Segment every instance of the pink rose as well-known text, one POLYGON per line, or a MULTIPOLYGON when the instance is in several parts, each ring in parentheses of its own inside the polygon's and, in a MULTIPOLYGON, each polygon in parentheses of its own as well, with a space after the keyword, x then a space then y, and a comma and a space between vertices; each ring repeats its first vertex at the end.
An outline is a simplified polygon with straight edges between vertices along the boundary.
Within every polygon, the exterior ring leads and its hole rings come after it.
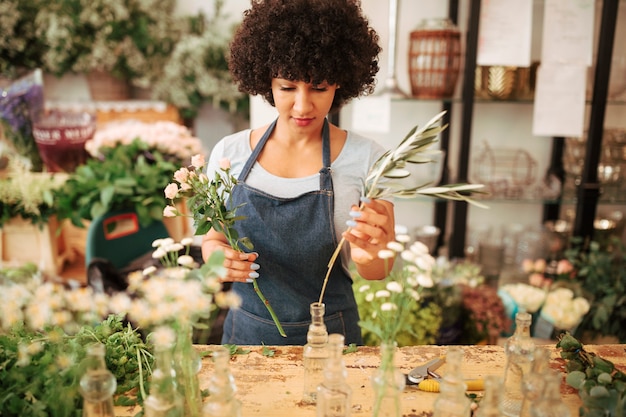
POLYGON ((563 259, 558 262, 557 267, 557 273, 558 275, 567 274, 573 271, 573 266, 568 260, 564 259, 563 259))
POLYGON ((164 208, 163 215, 165 217, 176 217, 178 212, 176 208, 173 206, 172 206, 169 205, 164 208))
POLYGON ((191 165, 198 169, 203 167, 205 164, 205 159, 203 154, 197 154, 191 157, 191 165))
POLYGON ((174 179, 177 181, 182 184, 187 182, 187 181, 189 177, 189 171, 188 169, 183 167, 183 168, 178 169, 174 174, 174 179))
POLYGON ((542 287, 544 283, 544 278, 543 274, 539 273, 532 273, 529 277, 529 284, 536 287, 542 287))
POLYGON ((535 262, 534 267, 534 271, 537 272, 541 272, 541 273, 545 272, 546 266, 546 260, 544 259, 537 259, 535 262))
POLYGON ((174 199, 177 195, 179 190, 177 185, 175 183, 171 183, 166 186, 166 187, 164 191, 165 195, 166 198, 172 200, 170 199, 174 199))
POLYGON ((533 272, 534 268, 534 262, 530 259, 524 259, 522 262, 522 269, 525 273, 529 273, 533 272))
POLYGON ((229 159, 227 158, 223 158, 219 160, 219 165, 220 169, 224 170, 224 171, 229 169, 231 168, 231 164, 229 159))

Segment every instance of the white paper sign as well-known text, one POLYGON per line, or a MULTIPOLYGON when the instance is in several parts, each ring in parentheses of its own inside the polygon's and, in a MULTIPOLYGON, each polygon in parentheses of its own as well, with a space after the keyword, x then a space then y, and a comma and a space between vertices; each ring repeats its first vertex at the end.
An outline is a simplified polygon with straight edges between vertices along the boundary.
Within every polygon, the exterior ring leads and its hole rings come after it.
POLYGON ((357 100, 353 101, 352 112, 352 130, 363 132, 371 132, 388 133, 390 129, 391 97, 386 94, 376 96, 370 96, 357 100))
POLYGON ((477 64, 485 66, 494 65, 529 67, 531 62, 532 14, 533 0, 483 0, 481 5, 477 59, 477 64))
POLYGON ((538 68, 534 107, 533 124, 533 134, 537 136, 563 136, 582 137, 584 120, 585 104, 585 85, 587 70, 586 65, 570 65, 543 63, 538 68))
POLYGON ((551 62, 569 64, 578 64, 592 66, 594 13, 595 11, 594 0, 545 0, 544 17, 541 64, 551 62))

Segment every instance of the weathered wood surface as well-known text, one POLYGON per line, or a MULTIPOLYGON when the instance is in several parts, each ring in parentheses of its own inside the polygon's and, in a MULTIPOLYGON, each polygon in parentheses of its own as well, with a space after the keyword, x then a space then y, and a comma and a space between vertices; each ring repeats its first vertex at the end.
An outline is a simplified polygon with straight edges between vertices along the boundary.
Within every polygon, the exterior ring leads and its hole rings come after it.
MULTIPOLYGON (((238 389, 237 395, 243 403, 242 417, 283 417, 315 416, 315 406, 301 403, 304 369, 302 363, 302 346, 268 347, 275 352, 273 357, 263 356, 263 346, 248 346, 241 349, 249 349, 250 353, 232 356, 231 367, 238 389)), ((348 373, 348 381, 353 390, 352 405, 352 417, 371 416, 373 392, 369 378, 379 365, 379 349, 374 347, 359 347, 357 352, 345 354, 344 359, 348 373)), ((462 370, 466 378, 478 378, 493 374, 503 375, 505 358, 502 346, 494 345, 464 346, 464 359, 462 370)), ((399 348, 396 357, 398 367, 407 374, 413 367, 446 353, 447 346, 414 346, 399 348)), ((418 417, 430 415, 437 393, 422 392, 414 386, 408 386, 402 394, 403 417, 418 417)), ((613 362, 621 371, 626 371, 626 345, 586 345, 585 349, 613 362)), ((563 382, 561 388, 562 397, 571 410, 572 416, 578 416, 581 402, 576 391, 563 382)), ((552 351, 550 367, 565 373, 564 367, 565 363, 554 345, 544 345, 552 351)), ((203 367, 200 375, 201 387, 207 389, 207 381, 212 369, 211 359, 207 357, 203 361, 203 367)), ((123 416, 133 416, 138 410, 118 408, 118 415, 123 416)), ((211 351, 211 346, 197 346, 199 351, 211 351)), ((437 372, 445 374, 446 368, 444 364, 437 372)))

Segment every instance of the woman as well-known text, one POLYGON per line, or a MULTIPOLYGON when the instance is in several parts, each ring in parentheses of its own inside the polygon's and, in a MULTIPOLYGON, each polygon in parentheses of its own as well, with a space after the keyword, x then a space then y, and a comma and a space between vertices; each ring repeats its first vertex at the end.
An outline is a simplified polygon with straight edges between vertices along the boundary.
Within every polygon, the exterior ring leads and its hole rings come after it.
POLYGON ((226 272, 222 279, 233 284, 233 288, 242 298, 242 308, 229 311, 224 324, 223 344, 304 344, 310 320, 309 304, 318 301, 329 261, 343 235, 348 243, 332 269, 323 300, 326 308, 325 321, 329 333, 343 333, 347 343, 362 343, 357 306, 353 295, 348 265, 352 261, 360 275, 367 279, 383 279, 386 275, 385 263, 376 256, 394 236, 393 205, 387 201, 365 201, 363 211, 358 209, 362 183, 371 165, 385 151, 379 144, 328 123, 326 116, 353 98, 373 92, 380 49, 376 32, 370 27, 356 0, 253 0, 231 44, 229 68, 241 91, 254 95, 261 95, 278 110, 278 118, 268 126, 239 132, 222 139, 211 152, 208 171, 217 170, 221 159, 228 158, 239 183, 233 191, 231 204, 244 204, 237 213, 247 217, 235 224, 240 236, 251 238, 255 252, 243 253, 230 249, 224 235, 212 229, 203 239, 202 249, 205 259, 215 250, 224 250, 226 272), (259 287, 274 309, 288 336, 280 336, 266 308, 255 293, 250 278, 257 278, 259 287))

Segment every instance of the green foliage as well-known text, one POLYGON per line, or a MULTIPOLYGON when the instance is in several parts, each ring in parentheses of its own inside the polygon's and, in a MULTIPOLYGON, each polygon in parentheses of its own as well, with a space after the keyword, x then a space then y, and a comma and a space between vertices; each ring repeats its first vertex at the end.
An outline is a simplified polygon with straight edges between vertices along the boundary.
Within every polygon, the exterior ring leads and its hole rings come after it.
POLYGON ((590 310, 585 316, 575 332, 576 337, 580 338, 585 334, 592 337, 609 335, 616 336, 621 343, 626 343, 626 327, 622 324, 626 322, 626 247, 619 239, 615 238, 606 245, 601 245, 597 242, 591 242, 587 245, 579 238, 573 238, 572 247, 567 251, 566 256, 572 263, 577 271, 577 281, 581 283, 583 291, 591 304, 590 310))
POLYGON ((57 328, 46 329, 40 332, 29 330, 23 326, 16 326, 8 332, 0 334, 0 416, 21 416, 80 417, 82 413, 82 398, 78 390, 78 382, 82 374, 81 362, 86 355, 86 348, 93 343, 103 343, 106 348, 105 362, 108 368, 116 376, 118 384, 116 394, 120 395, 132 390, 137 392, 138 397, 134 398, 120 396, 118 403, 133 405, 144 401, 139 389, 141 378, 147 380, 152 364, 152 358, 139 333, 122 322, 121 317, 112 315, 103 322, 93 326, 83 326, 79 332, 74 335, 69 335, 57 328))
POLYGON ((591 352, 587 352, 582 344, 574 337, 568 333, 563 333, 555 347, 561 348, 561 357, 566 360, 566 368, 567 372, 566 381, 570 386, 578 390, 583 405, 580 409, 580 416, 589 417, 603 417, 607 416, 614 417, 626 415, 626 374, 615 367, 613 363, 591 352))
POLYGON ((132 143, 119 145, 114 148, 101 148, 102 159, 90 158, 85 164, 78 167, 74 173, 70 175, 64 186, 55 193, 57 201, 57 214, 60 219, 66 218, 79 227, 83 226, 83 220, 92 220, 114 210, 135 209, 141 225, 146 225, 155 220, 163 220, 163 207, 167 204, 163 191, 176 169, 175 165, 167 160, 160 152, 149 149, 149 145, 136 138, 132 143))

